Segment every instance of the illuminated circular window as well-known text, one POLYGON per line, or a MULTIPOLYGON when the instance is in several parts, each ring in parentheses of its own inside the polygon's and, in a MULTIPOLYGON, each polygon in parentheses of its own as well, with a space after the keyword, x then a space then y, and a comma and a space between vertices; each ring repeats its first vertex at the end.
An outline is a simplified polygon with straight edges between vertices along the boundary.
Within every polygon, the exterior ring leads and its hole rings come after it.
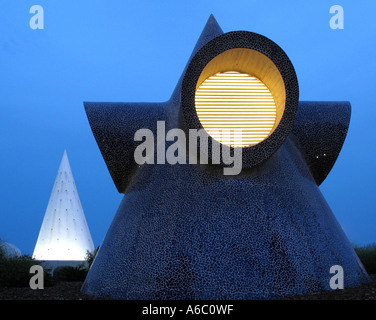
POLYGON ((197 144, 200 154, 206 152, 209 159, 223 166, 229 166, 227 159, 227 150, 237 151, 241 148, 242 168, 251 168, 266 160, 278 150, 286 140, 291 131, 294 122, 299 100, 299 86, 293 65, 284 51, 272 41, 261 35, 244 31, 236 31, 223 34, 215 38, 199 49, 186 68, 181 88, 180 120, 186 134, 202 129, 197 144), (241 139, 234 138, 240 133, 241 139), (223 135, 224 130, 230 139, 223 135), (221 146, 230 146, 230 150, 221 146))
POLYGON ((207 78, 201 83, 196 91, 195 98, 195 103, 197 115, 204 129, 216 140, 223 144, 235 147, 249 147, 259 143, 267 138, 272 132, 275 125, 277 112, 274 98, 267 86, 257 78, 249 74, 236 71, 228 71, 226 72, 219 72, 207 78))

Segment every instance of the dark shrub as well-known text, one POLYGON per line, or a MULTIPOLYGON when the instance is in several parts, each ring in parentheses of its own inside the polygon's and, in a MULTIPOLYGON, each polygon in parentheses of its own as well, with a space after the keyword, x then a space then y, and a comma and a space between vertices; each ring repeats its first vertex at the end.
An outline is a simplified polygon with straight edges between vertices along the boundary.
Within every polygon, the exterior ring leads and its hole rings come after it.
POLYGON ((85 260, 86 260, 88 265, 87 270, 89 270, 99 250, 99 245, 93 252, 89 252, 88 249, 86 253, 85 260))
POLYGON ((54 269, 53 276, 55 281, 84 281, 88 272, 84 265, 80 265, 75 267, 71 266, 61 266, 54 269))
POLYGON ((359 247, 361 246, 354 246, 354 248, 358 256, 366 270, 368 274, 376 274, 376 244, 370 244, 370 245, 359 247))
MULTIPOLYGON (((30 268, 34 265, 40 265, 39 261, 36 261, 27 255, 23 255, 19 257, 7 257, 3 254, 0 253, 0 287, 28 287, 30 284, 30 279, 34 274, 30 273, 30 268)), ((44 286, 49 286, 53 285, 53 279, 49 269, 44 269, 44 286)))

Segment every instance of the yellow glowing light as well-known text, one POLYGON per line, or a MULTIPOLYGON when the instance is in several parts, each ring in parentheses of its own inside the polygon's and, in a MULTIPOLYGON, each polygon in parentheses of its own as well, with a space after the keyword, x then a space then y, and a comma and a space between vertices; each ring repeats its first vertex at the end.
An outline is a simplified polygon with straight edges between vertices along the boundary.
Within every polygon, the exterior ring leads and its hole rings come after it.
POLYGON ((266 139, 271 133, 275 125, 277 113, 276 104, 274 98, 266 85, 257 78, 246 73, 242 73, 235 71, 228 71, 226 72, 220 72, 207 78, 197 89, 195 97, 195 104, 198 117, 205 130, 208 131, 213 138, 223 144, 234 146, 247 147, 257 144, 266 139), (241 134, 235 130, 241 130, 241 134))

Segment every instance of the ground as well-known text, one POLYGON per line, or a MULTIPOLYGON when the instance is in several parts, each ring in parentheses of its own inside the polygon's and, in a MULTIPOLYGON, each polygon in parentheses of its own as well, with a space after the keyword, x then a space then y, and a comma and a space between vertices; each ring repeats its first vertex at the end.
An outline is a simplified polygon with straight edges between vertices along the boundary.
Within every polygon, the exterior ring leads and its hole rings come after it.
MULTIPOLYGON (((46 287, 42 290, 33 290, 27 287, 25 288, 0 288, 0 300, 93 300, 94 298, 85 295, 80 292, 80 289, 83 283, 81 282, 62 282, 50 287, 46 287)), ((376 300, 376 275, 371 275, 372 283, 366 284, 360 287, 352 288, 346 288, 342 290, 329 291, 301 296, 288 297, 283 300, 376 300)))

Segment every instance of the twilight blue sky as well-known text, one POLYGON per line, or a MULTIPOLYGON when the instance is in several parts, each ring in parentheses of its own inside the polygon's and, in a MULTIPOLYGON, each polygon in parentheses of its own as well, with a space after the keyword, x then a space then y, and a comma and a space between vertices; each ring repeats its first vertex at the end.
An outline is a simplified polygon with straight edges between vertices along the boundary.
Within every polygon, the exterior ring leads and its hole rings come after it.
POLYGON ((374 194, 376 179, 375 163, 376 111, 374 100, 376 67, 376 0, 353 1, 341 0, 296 1, 262 0, 200 0, 148 0, 131 1, 71 0, 1 0, 0 28, 0 200, 0 238, 15 245, 27 254, 32 254, 64 148, 67 152, 75 180, 95 246, 99 245, 105 235, 122 197, 116 190, 90 129, 83 106, 83 101, 95 101, 158 102, 168 100, 210 14, 214 15, 224 31, 246 30, 262 34, 277 43, 289 56, 296 70, 300 87, 300 100, 349 100, 352 105, 352 115, 349 132, 341 153, 333 169, 320 188, 350 240, 358 244, 376 243, 376 198, 374 194), (345 30, 333 30, 329 27, 330 7, 336 4, 343 6, 345 15, 345 30), (44 8, 44 30, 33 30, 29 27, 30 7, 36 3, 44 8))

